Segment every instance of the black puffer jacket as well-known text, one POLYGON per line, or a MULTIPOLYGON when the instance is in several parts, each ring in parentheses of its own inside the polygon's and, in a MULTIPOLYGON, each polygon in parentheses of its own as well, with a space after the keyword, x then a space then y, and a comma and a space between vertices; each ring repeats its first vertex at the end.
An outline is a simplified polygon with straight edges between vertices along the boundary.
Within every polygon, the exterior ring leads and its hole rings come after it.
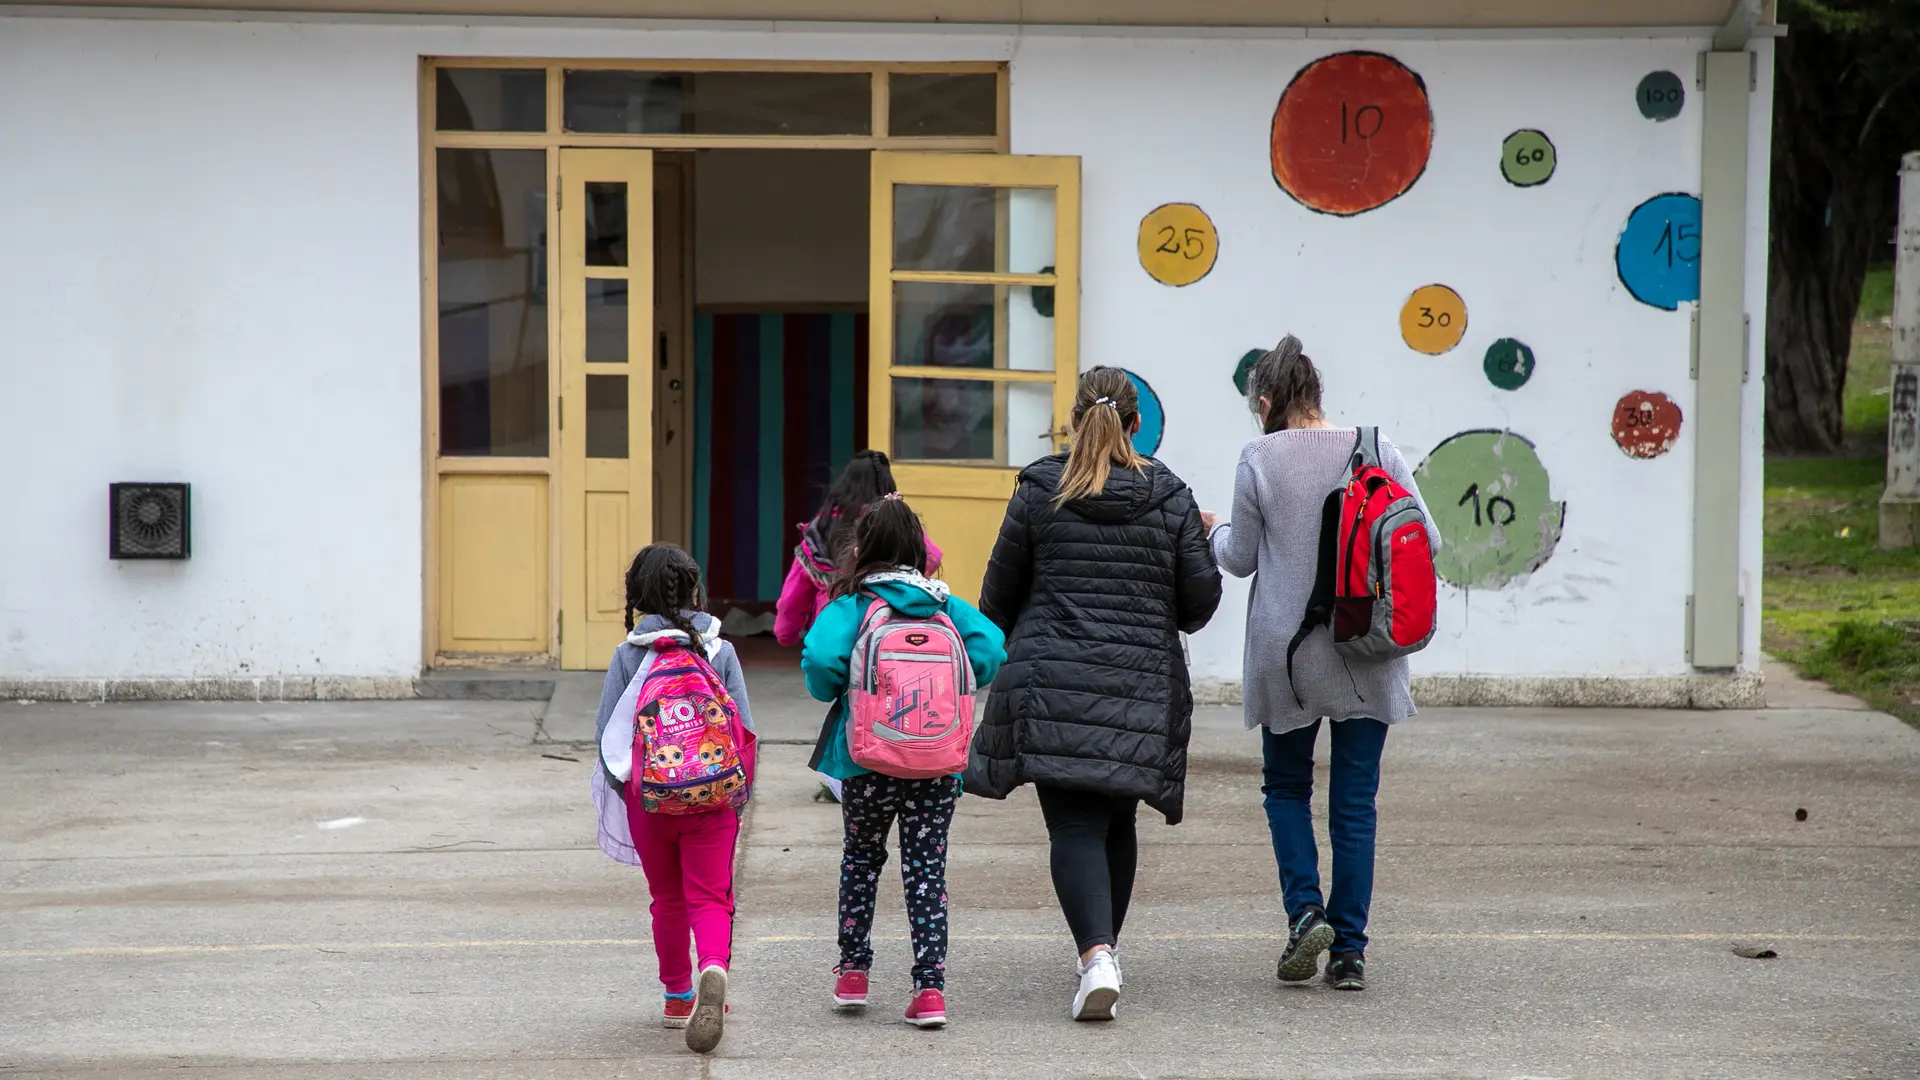
POLYGON ((1065 466, 1065 454, 1040 460, 1022 471, 983 581, 980 610, 1008 634, 1008 658, 993 684, 984 723, 974 736, 964 790, 1000 799, 1026 781, 1144 800, 1176 824, 1182 816, 1192 697, 1178 632, 1196 632, 1209 621, 1221 597, 1221 583, 1190 488, 1162 463, 1151 459, 1144 474, 1115 468, 1102 494, 1059 507, 1052 501, 1065 466))

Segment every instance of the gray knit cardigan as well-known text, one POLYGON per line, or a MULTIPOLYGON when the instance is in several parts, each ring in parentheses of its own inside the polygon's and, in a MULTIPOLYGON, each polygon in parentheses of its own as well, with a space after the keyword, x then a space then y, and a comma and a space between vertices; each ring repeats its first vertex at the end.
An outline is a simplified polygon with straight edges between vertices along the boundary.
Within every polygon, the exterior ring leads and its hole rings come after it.
MULTIPOLYGON (((1261 436, 1245 446, 1238 466, 1231 522, 1218 524, 1209 539, 1221 569, 1237 577, 1255 576, 1245 635, 1244 704, 1246 725, 1282 732, 1305 726, 1320 718, 1371 717, 1393 725, 1416 711, 1409 689, 1409 666, 1405 657, 1381 663, 1346 661, 1334 650, 1330 630, 1318 627, 1302 644, 1294 660, 1292 687, 1287 679, 1286 648, 1299 627, 1314 582, 1322 507, 1327 495, 1344 483, 1357 432, 1351 428, 1289 430, 1261 436)), ((1426 508, 1411 472, 1398 450, 1383 435, 1379 441, 1382 466, 1426 508)), ((1429 523, 1430 542, 1437 552, 1441 539, 1429 523)))

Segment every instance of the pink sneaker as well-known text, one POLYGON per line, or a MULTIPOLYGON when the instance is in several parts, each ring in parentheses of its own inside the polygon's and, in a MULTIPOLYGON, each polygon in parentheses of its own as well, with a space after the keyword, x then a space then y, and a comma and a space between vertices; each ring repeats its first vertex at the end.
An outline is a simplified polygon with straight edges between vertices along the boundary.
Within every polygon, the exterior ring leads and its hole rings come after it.
POLYGON ((917 991, 907 1007, 905 1018, 909 1023, 922 1028, 936 1028, 946 1026, 947 1019, 943 992, 939 989, 928 988, 917 991))
POLYGON ((868 1003, 868 974, 865 970, 847 969, 836 967, 835 972, 837 977, 834 989, 834 999, 838 1009, 853 1009, 864 1008, 868 1003))

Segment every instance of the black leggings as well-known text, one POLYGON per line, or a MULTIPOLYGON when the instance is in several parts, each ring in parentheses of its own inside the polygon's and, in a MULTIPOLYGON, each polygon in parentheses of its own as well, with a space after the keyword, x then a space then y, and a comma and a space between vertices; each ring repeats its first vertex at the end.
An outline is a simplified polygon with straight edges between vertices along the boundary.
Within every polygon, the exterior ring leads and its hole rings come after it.
POLYGON ((1115 946, 1129 905, 1137 866, 1135 819, 1137 800, 1035 785, 1051 842, 1051 872, 1055 891, 1080 952, 1098 945, 1115 946))

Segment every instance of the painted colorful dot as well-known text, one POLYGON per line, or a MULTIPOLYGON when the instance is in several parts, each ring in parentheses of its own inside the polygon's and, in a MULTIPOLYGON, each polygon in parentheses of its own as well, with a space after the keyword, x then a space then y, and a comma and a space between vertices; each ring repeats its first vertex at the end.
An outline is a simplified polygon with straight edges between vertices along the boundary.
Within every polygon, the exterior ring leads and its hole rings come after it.
POLYGON ((1613 438, 1623 451, 1631 457, 1642 459, 1654 458, 1667 453, 1678 439, 1683 419, 1681 408, 1663 393, 1637 390, 1620 397, 1613 412, 1611 427, 1613 438))
POLYGON ((1647 74, 1640 82, 1636 90, 1636 102, 1642 115, 1648 119, 1663 122, 1677 117, 1683 109, 1685 98, 1684 85, 1678 76, 1670 71, 1661 70, 1647 74))
POLYGON ((1137 243, 1140 262, 1147 273, 1157 281, 1170 286, 1185 286, 1200 280, 1212 269, 1218 255, 1218 237, 1213 222, 1199 206, 1186 203, 1169 203, 1158 207, 1144 217, 1140 224, 1137 243))
POLYGON ((1157 452, 1164 436, 1165 416, 1161 401, 1147 382, 1134 372, 1128 371, 1128 375, 1138 393, 1140 424, 1139 430, 1132 436, 1132 445, 1137 452, 1150 457, 1157 452))
POLYGON ((1253 370, 1267 350, 1258 347, 1247 351, 1239 360, 1234 371, 1233 380, 1237 392, 1244 397, 1249 393, 1249 382, 1253 370))
POLYGON ((1483 369, 1490 383, 1499 389, 1513 391, 1526 384, 1534 370, 1535 360, 1532 350, 1525 344, 1513 338, 1501 338, 1493 343, 1486 351, 1483 363, 1483 369))
POLYGON ((1554 554, 1564 522, 1565 504, 1551 499, 1549 476, 1531 441, 1506 430, 1480 430, 1457 433, 1437 446, 1414 472, 1443 545, 1434 557, 1437 576, 1460 588, 1500 588, 1538 569, 1554 554))
POLYGON ((1523 129, 1508 136, 1502 146, 1501 171, 1506 180, 1518 187, 1534 187, 1545 183, 1554 173, 1557 163, 1557 152, 1555 146, 1545 134, 1537 130, 1523 129))
POLYGON ((1434 284, 1421 287, 1413 292, 1403 307, 1400 317, 1402 335, 1408 346, 1416 351, 1431 355, 1443 354, 1458 345, 1467 328, 1467 308, 1459 294, 1445 285, 1434 284))
POLYGON ((1356 51, 1333 54, 1312 62, 1295 75, 1276 106, 1271 129, 1271 162, 1275 182, 1295 200, 1317 212, 1346 216, 1372 210, 1404 194, 1424 173, 1432 148, 1433 118, 1426 88, 1420 77, 1395 59, 1379 53, 1356 51))
POLYGON ((1632 211, 1616 245, 1616 266, 1620 280, 1638 301, 1666 310, 1677 310, 1680 304, 1697 300, 1700 294, 1701 206, 1698 197, 1683 193, 1665 193, 1646 200, 1632 211))

